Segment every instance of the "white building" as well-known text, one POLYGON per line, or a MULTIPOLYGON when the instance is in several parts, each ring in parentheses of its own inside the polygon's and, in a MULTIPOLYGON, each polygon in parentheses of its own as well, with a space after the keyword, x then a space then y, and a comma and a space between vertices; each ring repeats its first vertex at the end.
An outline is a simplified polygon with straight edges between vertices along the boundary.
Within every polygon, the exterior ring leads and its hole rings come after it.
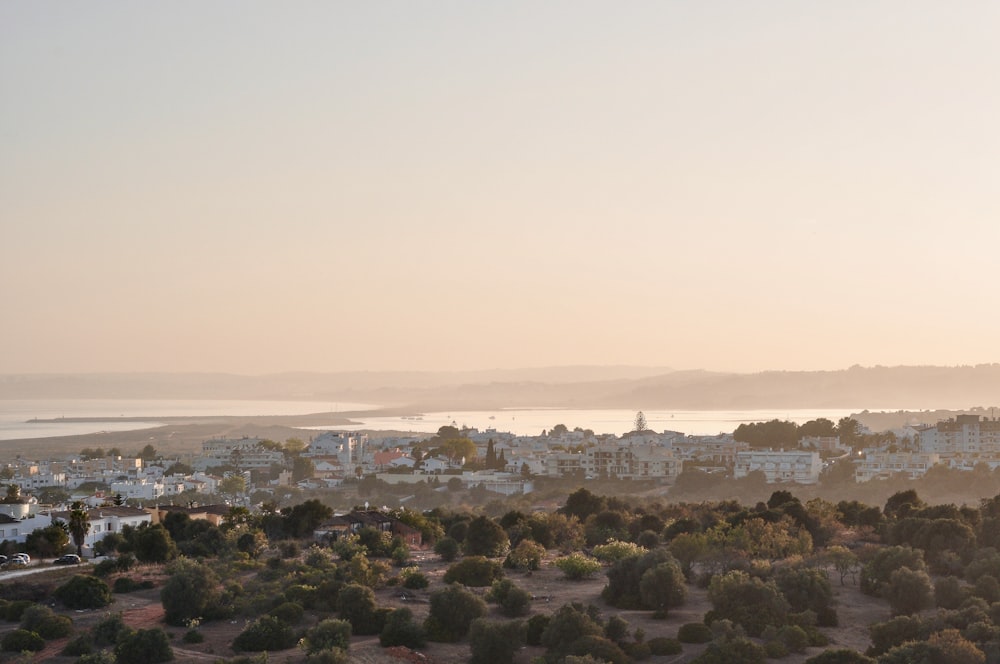
POLYGON ((982 455, 991 456, 1000 454, 1000 419, 992 418, 981 418, 977 415, 959 415, 955 418, 939 422, 935 426, 918 429, 920 450, 927 453, 936 453, 944 457, 956 455, 982 455))
POLYGON ((754 450, 737 452, 734 471, 734 477, 738 479, 758 470, 763 472, 769 483, 783 483, 788 482, 804 484, 817 484, 822 466, 819 453, 814 451, 789 450, 791 451, 754 450))
POLYGON ((902 473, 912 480, 924 475, 928 469, 940 462, 940 454, 934 453, 886 452, 866 449, 864 458, 856 462, 855 473, 856 482, 865 482, 875 479, 886 479, 898 473, 902 473))
POLYGON ((348 432, 324 432, 310 441, 309 446, 302 455, 308 457, 336 457, 343 466, 352 468, 362 464, 368 441, 367 435, 348 432))

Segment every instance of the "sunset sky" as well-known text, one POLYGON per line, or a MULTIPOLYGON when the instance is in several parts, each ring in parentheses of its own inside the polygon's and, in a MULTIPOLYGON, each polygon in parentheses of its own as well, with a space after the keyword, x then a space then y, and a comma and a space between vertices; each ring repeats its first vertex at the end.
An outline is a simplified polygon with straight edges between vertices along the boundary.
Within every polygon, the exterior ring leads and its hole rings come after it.
POLYGON ((973 364, 1000 360, 1000 3, 920 1, 394 2, 190 2, 3 2, 0 16, 0 373, 115 371, 452 370, 581 364, 631 364, 724 370, 835 369, 857 364, 973 364))

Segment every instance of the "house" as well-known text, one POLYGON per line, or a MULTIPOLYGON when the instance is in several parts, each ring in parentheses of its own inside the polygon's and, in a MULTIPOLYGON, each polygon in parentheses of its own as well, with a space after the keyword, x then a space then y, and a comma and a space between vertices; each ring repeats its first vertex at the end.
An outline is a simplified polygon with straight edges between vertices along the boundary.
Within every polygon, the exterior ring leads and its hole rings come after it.
POLYGON ((769 483, 789 482, 803 484, 814 484, 818 482, 822 465, 819 453, 814 451, 788 450, 754 450, 737 452, 734 473, 734 477, 738 479, 758 470, 763 472, 769 483))
POLYGON ((314 538, 319 541, 335 541, 340 538, 351 534, 355 534, 364 528, 372 528, 381 532, 390 533, 395 536, 400 536, 406 544, 412 548, 419 547, 422 542, 421 532, 393 517, 374 510, 368 511, 353 511, 344 515, 335 516, 320 525, 314 532, 314 538))

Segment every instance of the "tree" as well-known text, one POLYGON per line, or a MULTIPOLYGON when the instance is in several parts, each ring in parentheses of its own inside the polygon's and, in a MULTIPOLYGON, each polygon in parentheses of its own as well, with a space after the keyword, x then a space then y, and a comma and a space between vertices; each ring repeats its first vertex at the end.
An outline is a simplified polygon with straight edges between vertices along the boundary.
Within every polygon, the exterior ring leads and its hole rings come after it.
POLYGON ((423 647, 426 641, 426 635, 421 625, 413 620, 412 612, 407 608, 400 608, 393 611, 387 618, 385 626, 379 636, 381 647, 403 646, 413 649, 423 647))
POLYGON ((473 621, 487 614, 487 608, 483 600, 461 586, 453 584, 432 593, 430 597, 430 611, 424 625, 430 640, 442 642, 456 642, 467 634, 473 621))
POLYGON ((6 494, 2 501, 5 504, 19 504, 23 502, 21 499, 21 487, 15 484, 9 484, 6 490, 6 494))
POLYGON ((595 559, 578 552, 554 560, 553 565, 562 571, 568 580, 579 580, 590 577, 600 571, 602 567, 601 563, 595 559))
POLYGON ((246 481, 242 474, 233 473, 227 476, 219 482, 218 489, 220 493, 232 496, 237 496, 243 494, 246 490, 246 481))
POLYGON ((144 523, 137 528, 122 531, 126 538, 126 548, 135 555, 136 559, 142 562, 163 563, 173 559, 177 554, 177 547, 169 533, 162 524, 149 525, 144 523))
POLYGON ((647 431, 648 427, 646 417, 642 411, 638 411, 635 416, 633 431, 641 433, 647 431))
POLYGON ((261 616, 251 624, 233 640, 232 646, 237 652, 244 651, 259 652, 266 651, 285 650, 291 648, 296 642, 296 635, 290 626, 273 616, 261 616))
POLYGON ((173 653, 166 633, 160 627, 150 629, 141 629, 137 631, 127 630, 120 635, 114 650, 116 664, 151 664, 173 660, 173 653))
POLYGON ((541 645, 547 647, 546 662, 558 662, 570 652, 573 645, 581 639, 587 636, 602 636, 604 631, 602 627, 596 620, 596 613, 588 611, 582 604, 566 604, 559 608, 553 615, 541 635, 541 645))
POLYGON ((789 606, 773 581, 765 582, 758 578, 752 578, 744 571, 731 571, 724 574, 713 577, 709 586, 709 597, 718 618, 731 620, 740 625, 752 636, 760 635, 767 626, 780 626, 785 624, 789 606))
POLYGON ((493 557, 504 556, 508 553, 510 546, 508 535, 498 523, 486 516, 480 516, 470 521, 464 544, 465 555, 493 557))
POLYGON ((53 595, 69 608, 74 609, 92 609, 104 607, 111 603, 112 595, 109 586, 101 580, 94 576, 75 575, 69 580, 54 591, 53 595))
POLYGON ((349 647, 351 635, 351 625, 348 621, 335 619, 325 619, 306 632, 302 645, 307 654, 315 654, 329 649, 338 648, 346 651, 349 647))
POLYGON ((51 558, 61 554, 69 542, 69 536, 64 523, 58 522, 43 528, 36 529, 27 535, 25 542, 25 547, 28 552, 40 558, 51 558))
POLYGON ((77 501, 72 504, 67 526, 71 537, 77 549, 77 555, 82 557, 83 553, 82 548, 91 525, 88 512, 82 502, 77 501))
POLYGON ((645 571, 640 579, 639 589, 642 602, 646 607, 656 611, 657 616, 666 617, 668 610, 682 604, 686 596, 686 589, 684 583, 684 577, 679 565, 675 562, 663 562, 645 571))
POLYGON ((180 558, 169 567, 170 574, 161 590, 160 596, 165 612, 165 619, 168 624, 181 626, 193 618, 203 618, 210 614, 213 607, 217 605, 220 595, 218 587, 219 583, 218 578, 212 570, 203 564, 191 559, 180 558))
POLYGON ((930 579, 926 572, 913 570, 906 567, 903 567, 892 572, 888 581, 882 589, 882 593, 888 601, 894 615, 910 615, 933 605, 933 587, 930 579))
POLYGON ((154 446, 150 444, 146 444, 142 449, 139 456, 143 461, 151 461, 157 459, 157 452, 154 446))
POLYGON ((342 588, 337 597, 337 606, 341 619, 346 620, 350 623, 354 634, 361 635, 369 635, 378 634, 384 628, 384 618, 378 612, 374 594, 371 588, 358 584, 352 583, 342 588))
POLYGON ((295 482, 311 478, 315 475, 315 465, 311 459, 307 457, 298 456, 293 460, 292 471, 292 480, 295 482))
POLYGON ((471 650, 470 664, 509 664, 513 661, 515 653, 524 645, 526 636, 526 629, 524 621, 491 621, 484 618, 479 618, 472 623, 469 633, 469 639, 471 650))
POLYGON ((567 497, 565 506, 560 509, 559 512, 568 516, 574 516, 582 522, 586 520, 590 515, 595 514, 604 510, 606 506, 606 502, 604 498, 594 494, 585 488, 581 487, 567 497))
POLYGON ((285 530, 288 535, 298 538, 312 535, 313 531, 322 523, 332 516, 333 510, 316 499, 311 499, 299 504, 281 511, 284 518, 285 530))

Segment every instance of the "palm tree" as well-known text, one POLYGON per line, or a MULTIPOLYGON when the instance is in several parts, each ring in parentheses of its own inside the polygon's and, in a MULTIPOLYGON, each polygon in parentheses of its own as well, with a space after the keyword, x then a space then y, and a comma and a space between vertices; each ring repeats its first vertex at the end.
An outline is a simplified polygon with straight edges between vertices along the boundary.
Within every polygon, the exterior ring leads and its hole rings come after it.
POLYGON ((89 515, 83 504, 78 501, 72 504, 68 524, 68 528, 73 541, 77 548, 77 554, 82 557, 82 548, 86 536, 90 529, 90 522, 89 515))

